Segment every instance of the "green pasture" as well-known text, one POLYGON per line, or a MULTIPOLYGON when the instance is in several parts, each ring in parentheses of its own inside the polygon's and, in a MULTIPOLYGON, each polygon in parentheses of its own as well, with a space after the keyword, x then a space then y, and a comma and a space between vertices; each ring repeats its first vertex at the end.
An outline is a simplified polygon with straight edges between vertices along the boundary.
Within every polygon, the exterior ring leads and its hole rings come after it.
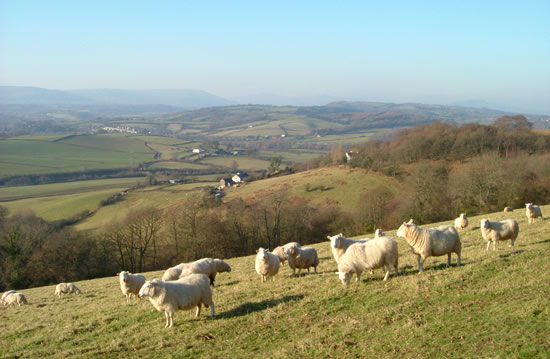
POLYGON ((207 169, 211 166, 209 166, 205 164, 185 162, 175 161, 160 161, 158 162, 154 162, 148 167, 153 168, 178 169, 207 169))
MULTIPOLYGON (((262 283, 254 270, 255 255, 226 259, 233 271, 219 274, 212 289, 216 313, 215 320, 208 319, 209 310, 204 308, 199 318, 194 320, 194 310, 176 312, 174 328, 164 329, 164 314, 156 312, 147 299, 125 303, 117 276, 77 282, 81 295, 54 296, 54 285, 22 290, 30 303, 24 307, 0 307, 0 343, 3 357, 140 358, 382 358, 547 358, 550 351, 550 300, 548 284, 550 280, 548 220, 528 225, 522 210, 509 213, 495 213, 470 218, 470 226, 460 232, 462 244, 462 265, 456 268, 456 256, 452 254, 452 267, 446 268, 446 256, 427 258, 424 273, 418 274, 416 260, 404 239, 398 238, 400 275, 383 282, 381 270, 363 274, 361 282, 343 286, 336 275, 337 267, 326 239, 313 246, 321 259, 316 272, 292 278, 288 264, 283 266, 273 281, 262 283), (480 218, 498 220, 515 217, 521 227, 515 248, 501 242, 496 251, 487 251, 478 227, 480 218)), ((147 279, 159 278, 164 271, 144 273, 147 279)), ((395 236, 395 230, 386 229, 387 236, 395 236)), ((550 213, 550 206, 543 206, 543 213, 550 213)))
POLYGON ((239 170, 257 170, 266 169, 270 166, 270 161, 264 160, 249 156, 217 156, 213 157, 207 157, 199 161, 199 163, 204 164, 208 164, 218 166, 230 167, 234 160, 237 164, 239 170))
POLYGON ((129 188, 145 181, 144 177, 131 177, 127 178, 118 178, 95 180, 78 181, 58 183, 39 185, 24 186, 4 187, 0 187, 0 201, 4 201, 31 197, 50 196, 73 193, 95 191, 95 190, 124 187, 129 188))

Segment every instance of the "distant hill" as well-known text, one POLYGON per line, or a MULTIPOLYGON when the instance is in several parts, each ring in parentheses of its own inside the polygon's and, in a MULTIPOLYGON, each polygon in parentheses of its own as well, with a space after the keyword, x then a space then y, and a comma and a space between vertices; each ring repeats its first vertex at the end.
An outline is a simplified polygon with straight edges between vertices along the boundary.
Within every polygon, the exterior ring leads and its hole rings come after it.
POLYGON ((237 97, 230 99, 240 104, 257 104, 262 105, 285 106, 322 106, 338 100, 337 98, 326 95, 316 96, 284 96, 268 93, 264 93, 256 95, 237 97))
POLYGON ((60 90, 55 90, 33 87, 5 86, 0 86, 0 104, 25 104, 34 105, 38 104, 43 105, 50 104, 93 105, 107 105, 111 104, 124 105, 146 105, 157 104, 188 108, 195 108, 215 106, 224 106, 234 104, 234 102, 227 100, 204 91, 184 89, 127 90, 115 89, 60 90))

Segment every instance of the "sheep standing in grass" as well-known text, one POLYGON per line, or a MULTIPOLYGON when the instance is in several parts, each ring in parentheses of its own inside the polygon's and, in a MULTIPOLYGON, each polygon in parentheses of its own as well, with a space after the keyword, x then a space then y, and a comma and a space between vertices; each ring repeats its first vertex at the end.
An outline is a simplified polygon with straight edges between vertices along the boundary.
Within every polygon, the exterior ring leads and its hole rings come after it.
POLYGON ((376 239, 377 238, 384 237, 385 235, 385 233, 379 228, 377 228, 374 234, 376 239))
POLYGON ((166 270, 162 277, 163 282, 164 281, 170 281, 179 279, 183 269, 187 263, 181 263, 177 265, 166 270))
POLYGON ((176 281, 165 282, 157 279, 150 281, 146 281, 139 291, 139 297, 148 297, 151 303, 158 312, 165 312, 166 323, 165 327, 169 328, 173 327, 174 321, 173 317, 175 312, 179 310, 189 310, 197 306, 196 315, 197 319, 201 313, 201 304, 210 308, 211 312, 210 316, 213 320, 215 312, 209 278, 203 274, 192 274, 176 281))
POLYGON ((510 207, 505 207, 504 210, 505 213, 513 212, 513 209, 510 207))
POLYGON ((129 302, 132 295, 135 299, 146 280, 143 275, 132 274, 126 271, 119 272, 120 287, 122 292, 126 297, 127 304, 129 302))
POLYGON ((189 263, 184 266, 179 277, 182 278, 195 273, 201 273, 206 275, 210 278, 210 282, 213 287, 214 285, 215 278, 217 273, 224 272, 231 272, 231 268, 229 264, 222 260, 218 259, 207 258, 203 258, 194 262, 189 263))
POLYGON ((301 269, 308 269, 308 273, 310 267, 314 267, 314 270, 316 274, 316 269, 319 264, 319 258, 315 249, 311 247, 297 248, 299 247, 292 247, 285 250, 286 255, 287 253, 289 266, 293 271, 292 276, 295 276, 295 270, 298 269, 298 276, 300 275, 301 269))
POLYGON ((338 234, 333 236, 327 236, 331 243, 331 249, 336 262, 339 265, 340 259, 351 245, 355 243, 363 243, 371 239, 355 240, 344 237, 342 233, 338 234))
POLYGON ((541 209, 539 206, 534 205, 531 203, 527 203, 526 206, 526 214, 528 221, 529 224, 533 223, 535 218, 541 217, 542 220, 544 220, 541 209))
POLYGON ((412 219, 407 223, 403 223, 399 228, 397 232, 397 236, 405 238, 411 247, 412 251, 417 257, 419 272, 423 272, 423 264, 426 259, 431 256, 439 256, 447 254, 447 265, 450 266, 450 259, 453 252, 457 254, 457 266, 460 266, 461 250, 461 242, 457 230, 452 226, 441 226, 434 228, 423 229, 414 224, 412 219))
POLYGON ((56 285, 55 291, 55 295, 61 297, 61 294, 68 294, 70 293, 81 294, 81 291, 75 284, 71 283, 60 283, 56 285))
POLYGON ((285 252, 285 249, 288 249, 294 247, 301 247, 299 243, 295 242, 290 242, 286 244, 285 245, 276 247, 272 252, 274 254, 279 257, 281 264, 285 265, 284 264, 288 257, 285 252))
POLYGON ((273 279, 278 272, 280 267, 280 262, 279 257, 265 249, 261 248, 257 249, 257 254, 255 264, 255 269, 257 273, 261 276, 261 281, 262 283, 266 281, 271 277, 273 279))
POLYGON ((0 300, 0 304, 4 305, 4 301, 6 297, 14 293, 16 293, 16 291, 14 290, 11 290, 4 292, 1 297, 0 300))
POLYGON ((398 254, 397 241, 389 237, 380 237, 363 243, 355 243, 350 246, 340 260, 338 267, 339 278, 344 285, 348 285, 350 281, 352 274, 356 273, 356 281, 360 282, 360 276, 366 269, 387 268, 384 281, 388 279, 392 268, 395 270, 395 274, 398 275, 398 254))
POLYGON ((465 213, 461 213, 459 217, 456 218, 454 222, 454 226, 457 230, 461 230, 467 227, 468 225, 468 219, 465 213))
POLYGON ((493 250, 496 250, 496 242, 498 241, 510 239, 511 241, 511 246, 513 246, 517 237, 519 233, 519 226, 517 221, 513 220, 507 220, 500 222, 493 222, 486 219, 482 219, 480 224, 480 228, 483 238, 487 241, 487 245, 486 250, 490 250, 489 249, 491 242, 493 243, 493 250))
POLYGON ((28 304, 28 302, 24 294, 15 292, 17 293, 11 293, 6 296, 3 300, 3 304, 6 305, 16 304, 20 306, 24 304, 28 304))

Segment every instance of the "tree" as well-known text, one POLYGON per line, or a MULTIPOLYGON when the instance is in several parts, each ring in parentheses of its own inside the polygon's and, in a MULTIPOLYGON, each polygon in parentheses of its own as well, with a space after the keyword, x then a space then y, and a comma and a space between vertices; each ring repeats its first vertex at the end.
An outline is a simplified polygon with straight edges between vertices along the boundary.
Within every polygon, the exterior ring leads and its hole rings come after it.
POLYGON ((270 164, 268 169, 271 174, 275 173, 279 170, 282 160, 282 156, 276 156, 278 157, 273 157, 270 164))
POLYGON ((520 115, 515 115, 511 116, 509 115, 505 115, 494 121, 492 125, 498 129, 503 131, 526 130, 532 130, 533 124, 527 120, 526 116, 520 115))

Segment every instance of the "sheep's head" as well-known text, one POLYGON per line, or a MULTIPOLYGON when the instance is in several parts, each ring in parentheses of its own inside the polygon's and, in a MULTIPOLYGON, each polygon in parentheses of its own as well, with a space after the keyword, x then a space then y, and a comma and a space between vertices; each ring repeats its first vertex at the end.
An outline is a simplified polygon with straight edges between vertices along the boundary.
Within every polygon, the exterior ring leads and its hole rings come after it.
POLYGON ((413 222, 412 224, 412 219, 407 223, 403 222, 403 223, 399 228, 396 234, 399 237, 405 238, 406 237, 407 229, 412 226, 414 226, 413 222))
POLYGON ((341 244, 341 238, 343 238, 343 234, 341 233, 338 234, 333 236, 327 236, 327 237, 331 242, 331 247, 335 248, 339 248, 339 247, 341 244))
POLYGON ((375 232, 375 237, 380 237, 385 236, 385 233, 379 228, 377 228, 375 232))
POLYGON ((121 273, 120 271, 119 277, 120 281, 127 282, 128 278, 128 274, 130 274, 126 271, 122 271, 121 273))
POLYGON ((460 218, 465 219, 467 217, 465 213, 461 213, 460 216, 460 218))
POLYGON ((257 255, 258 258, 263 260, 264 259, 267 257, 267 250, 263 248, 259 248, 257 251, 258 254, 257 255))
POLYGON ((488 219, 482 219, 480 222, 480 227, 483 228, 489 228, 489 223, 488 219))
POLYGON ((287 257, 290 256, 294 256, 296 255, 298 251, 297 247, 290 247, 288 248, 284 248, 284 252, 287 257))
POLYGON ((338 272, 339 278, 344 285, 349 285, 352 274, 351 272, 338 272))
POLYGON ((140 298, 143 297, 147 296, 151 297, 155 295, 156 288, 158 284, 159 283, 154 280, 152 281, 146 281, 141 288, 138 295, 140 298))
POLYGON ((526 203, 526 207, 527 209, 531 209, 532 207, 532 203, 526 203))

